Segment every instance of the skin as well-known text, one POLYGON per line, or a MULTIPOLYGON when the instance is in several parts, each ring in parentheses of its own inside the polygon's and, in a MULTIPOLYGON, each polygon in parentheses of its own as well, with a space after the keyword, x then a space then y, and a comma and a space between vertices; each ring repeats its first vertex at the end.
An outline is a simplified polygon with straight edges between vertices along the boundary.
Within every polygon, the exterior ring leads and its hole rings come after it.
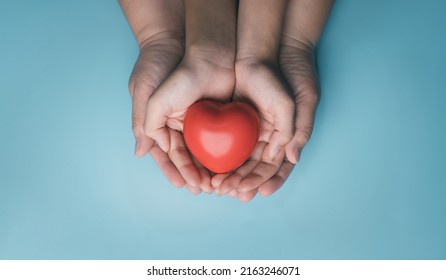
POLYGON ((284 147, 286 156, 276 165, 272 162, 270 167, 265 166, 261 169, 254 162, 261 161, 260 152, 254 153, 253 157, 232 174, 224 174, 215 176, 212 182, 219 186, 219 192, 238 198, 244 202, 251 200, 257 192, 264 196, 270 195, 279 189, 286 180, 299 160, 303 148, 310 138, 314 123, 314 118, 319 98, 319 82, 315 65, 315 48, 329 14, 333 1, 321 0, 289 0, 283 31, 280 41, 279 54, 279 66, 291 91, 296 112, 293 122, 294 130, 292 138, 284 147), (277 170, 272 176, 268 177, 271 173, 267 170, 277 170), (251 190, 248 184, 258 185, 251 190))
POLYGON ((149 98, 159 86, 177 66, 183 57, 185 47, 184 36, 185 32, 184 21, 184 6, 182 0, 154 0, 150 1, 140 0, 120 0, 119 2, 132 30, 140 48, 140 52, 129 81, 129 90, 132 100, 132 127, 136 142, 135 149, 135 155, 141 157, 148 153, 150 153, 168 179, 177 187, 184 186, 186 182, 174 164, 168 156, 153 140, 146 136, 143 129, 146 115, 146 104, 149 98))
POLYGON ((185 54, 179 65, 148 99, 144 128, 145 135, 154 140, 169 157, 176 168, 184 179, 189 190, 193 193, 199 193, 203 191, 210 193, 215 190, 211 185, 211 174, 197 162, 193 160, 185 146, 182 134, 183 122, 185 114, 190 105, 201 99, 207 98, 223 101, 229 101, 232 96, 235 84, 234 65, 236 40, 235 36, 236 28, 236 8, 234 0, 187 0, 185 4, 185 27, 186 31, 185 54))
POLYGON ((215 189, 216 193, 237 197, 245 203, 259 193, 264 196, 272 194, 281 187, 299 160, 301 151, 311 135, 318 99, 319 87, 314 61, 314 50, 330 10, 333 1, 315 0, 264 1, 254 0, 241 0, 239 4, 237 30, 237 49, 235 45, 235 1, 205 0, 186 1, 140 0, 120 0, 121 4, 140 47, 140 54, 130 80, 129 87, 133 102, 133 129, 137 143, 134 151, 138 157, 150 153, 170 181, 177 187, 185 185, 194 194, 204 192, 210 193, 215 189), (189 155, 181 133, 185 110, 202 97, 220 100, 241 99, 254 103, 259 110, 262 121, 262 128, 260 140, 251 158, 243 165, 232 173, 212 175, 189 155))
MULTIPOLYGON (((279 60, 282 71, 292 91, 295 104, 296 104, 296 114, 294 123, 295 127, 295 132, 291 141, 286 146, 287 154, 292 154, 291 162, 297 162, 300 160, 301 152, 305 145, 310 139, 314 124, 314 119, 319 99, 319 82, 315 62, 315 48, 322 32, 334 1, 332 0, 290 0, 281 43, 279 60)), ((270 195, 280 188, 293 170, 294 165, 285 159, 276 175, 271 178, 259 187, 259 193, 264 196, 270 195)))
POLYGON ((284 78, 281 74, 278 57, 287 1, 274 1, 242 0, 239 5, 237 33, 237 54, 235 67, 236 79, 235 99, 249 100, 254 103, 259 112, 261 123, 261 131, 258 144, 250 160, 231 174, 220 174, 211 179, 217 193, 222 194, 227 193, 234 189, 239 189, 239 200, 247 201, 253 198, 257 192, 258 187, 277 173, 285 157, 285 146, 292 138, 294 131, 293 125, 295 106, 284 78))

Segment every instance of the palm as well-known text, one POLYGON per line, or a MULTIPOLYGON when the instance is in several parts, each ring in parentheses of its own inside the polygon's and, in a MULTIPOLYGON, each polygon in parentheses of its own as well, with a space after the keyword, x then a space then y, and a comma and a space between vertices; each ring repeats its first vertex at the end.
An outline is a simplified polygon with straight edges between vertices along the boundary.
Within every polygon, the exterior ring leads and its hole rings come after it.
POLYGON ((270 142, 272 135, 276 131, 285 133, 284 123, 279 123, 285 119, 278 114, 278 110, 290 110, 292 105, 288 91, 278 69, 261 64, 250 66, 242 67, 237 76, 235 96, 236 99, 244 99, 255 104, 260 114, 261 124, 261 128, 260 141, 270 142))
MULTIPOLYGON (((301 151, 310 138, 314 122, 314 117, 319 98, 319 83, 314 62, 314 54, 312 48, 303 46, 300 48, 282 45, 280 53, 280 67, 293 93, 293 97, 296 105, 295 130, 293 138, 286 146, 287 154, 291 154, 295 162, 299 161, 301 151)), ((258 190, 264 196, 270 195, 279 189, 287 179, 295 166, 285 158, 277 173, 262 185, 258 190)))
MULTIPOLYGON (((232 174, 223 174, 215 176, 212 182, 218 186, 219 192, 238 197, 242 201, 248 201, 254 197, 258 191, 263 197, 272 194, 282 186, 292 171, 295 165, 288 160, 289 157, 298 162, 300 156, 300 152, 311 135, 318 98, 318 81, 314 64, 312 49, 281 46, 280 68, 292 93, 293 99, 296 106, 296 114, 293 122, 294 126, 294 134, 290 142, 285 146, 287 157, 282 153, 272 162, 266 165, 264 152, 268 139, 273 132, 275 119, 269 108, 275 108, 274 101, 269 98, 272 94, 264 89, 268 89, 268 85, 262 84, 261 80, 253 79, 249 85, 247 79, 237 79, 237 98, 246 98, 255 101, 260 113, 262 121, 262 136, 251 158, 232 174), (257 96, 252 94, 257 92, 257 96)), ((263 78, 264 83, 271 81, 263 78)))
POLYGON ((291 138, 291 133, 292 121, 294 114, 293 102, 283 81, 278 70, 263 64, 257 64, 240 67, 237 73, 236 88, 234 98, 253 102, 259 112, 261 124, 261 130, 259 142, 249 160, 239 168, 230 174, 220 174, 213 177, 212 182, 217 187, 218 193, 227 193, 238 189, 240 200, 245 201, 252 199, 261 185, 277 172, 285 156, 285 151, 283 147, 291 138), (278 146, 279 150, 274 150, 273 146, 278 146))
POLYGON ((213 191, 210 183, 211 175, 203 166, 193 159, 186 148, 182 134, 184 117, 187 110, 192 104, 201 99, 209 98, 224 101, 230 100, 233 90, 235 81, 232 69, 225 69, 218 66, 207 61, 191 61, 184 57, 182 62, 169 77, 156 91, 149 99, 147 105, 147 112, 145 126, 145 131, 148 136, 156 141, 161 148, 168 153, 169 157, 183 177, 187 183, 187 187, 194 193, 198 193, 203 190, 209 193, 213 191))

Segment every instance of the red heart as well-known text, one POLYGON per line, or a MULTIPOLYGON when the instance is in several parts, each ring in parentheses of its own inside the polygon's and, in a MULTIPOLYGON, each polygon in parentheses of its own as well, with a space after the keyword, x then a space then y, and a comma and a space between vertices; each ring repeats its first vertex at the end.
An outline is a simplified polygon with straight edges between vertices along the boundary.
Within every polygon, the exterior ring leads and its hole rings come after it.
POLYGON ((259 118, 255 109, 249 104, 242 102, 221 103, 209 100, 201 100, 189 107, 184 120, 184 126, 183 131, 186 144, 189 150, 196 159, 207 168, 216 173, 223 173, 228 172, 238 167, 246 161, 253 151, 258 141, 259 135, 259 118))

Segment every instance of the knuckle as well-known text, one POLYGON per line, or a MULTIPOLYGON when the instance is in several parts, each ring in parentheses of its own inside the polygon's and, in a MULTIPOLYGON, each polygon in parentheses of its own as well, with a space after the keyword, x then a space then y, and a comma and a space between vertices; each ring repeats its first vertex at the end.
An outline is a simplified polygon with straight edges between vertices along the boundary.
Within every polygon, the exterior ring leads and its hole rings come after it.
POLYGON ((168 152, 167 152, 169 156, 173 158, 183 155, 187 154, 188 152, 187 148, 180 146, 176 146, 172 145, 168 152))
POLYGON ((135 84, 134 89, 135 95, 138 95, 145 96, 145 98, 148 98, 151 94, 153 92, 154 88, 150 82, 142 80, 135 84))
POLYGON ((313 104, 317 104, 319 100, 319 95, 317 94, 317 90, 310 90, 306 93, 308 94, 303 95, 303 99, 307 102, 313 104))
POLYGON ((135 136, 139 136, 143 134, 143 125, 139 119, 137 118, 135 114, 132 114, 132 129, 133 133, 135 136))
POLYGON ((316 85, 310 84, 306 86, 301 88, 296 95, 296 103, 299 104, 304 104, 308 105, 315 106, 318 104, 319 100, 318 88, 316 85))
POLYGON ((131 97, 133 98, 136 96, 148 98, 154 91, 156 88, 152 81, 149 79, 139 78, 138 80, 132 76, 129 81, 128 85, 128 89, 131 97))
POLYGON ((314 127, 310 125, 306 125, 302 127, 297 129, 295 135, 295 140, 297 144, 301 147, 302 147, 310 140, 313 128, 314 127))
POLYGON ((133 75, 129 78, 128 85, 128 90, 131 97, 133 98, 134 94, 135 84, 136 83, 134 77, 133 79, 133 75))

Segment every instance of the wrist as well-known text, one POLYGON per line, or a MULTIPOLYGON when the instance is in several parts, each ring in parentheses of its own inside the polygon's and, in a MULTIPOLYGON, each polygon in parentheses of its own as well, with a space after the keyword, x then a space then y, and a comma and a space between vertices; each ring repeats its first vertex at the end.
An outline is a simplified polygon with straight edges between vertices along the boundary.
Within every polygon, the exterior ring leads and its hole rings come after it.
POLYGON ((282 26, 285 13, 286 1, 279 0, 275 1, 244 0, 239 2, 239 10, 237 26, 237 56, 236 61, 253 61, 277 64, 280 40, 282 32, 282 26))
POLYGON ((189 82, 192 82, 193 86, 197 92, 203 93, 209 98, 214 98, 218 100, 225 100, 229 99, 233 92, 235 84, 235 76, 234 55, 232 55, 211 49, 195 48, 187 48, 183 58, 176 71, 186 77, 189 82))
POLYGON ((228 68, 233 68, 235 58, 236 44, 236 2, 232 0, 189 0, 185 2, 185 11, 186 49, 186 56, 192 59, 204 60, 221 65, 228 68))
POLYGON ((301 36, 292 36, 285 34, 283 34, 280 45, 280 53, 284 47, 298 49, 303 51, 312 52, 314 51, 316 44, 317 43, 308 38, 301 36))
POLYGON ((235 47, 233 48, 218 46, 211 43, 205 44, 190 44, 186 46, 185 55, 185 61, 192 64, 201 64, 212 65, 217 67, 221 67, 230 70, 234 70, 235 56, 235 47))
POLYGON ((157 46, 175 49, 184 53, 185 46, 184 39, 184 32, 179 30, 165 30, 163 31, 159 31, 155 33, 145 36, 141 34, 136 37, 140 50, 150 46, 157 46))
POLYGON ((267 64, 276 65, 278 62, 278 50, 274 50, 263 48, 265 49, 254 47, 255 48, 249 47, 241 47, 237 49, 237 54, 235 60, 236 64, 267 64))

